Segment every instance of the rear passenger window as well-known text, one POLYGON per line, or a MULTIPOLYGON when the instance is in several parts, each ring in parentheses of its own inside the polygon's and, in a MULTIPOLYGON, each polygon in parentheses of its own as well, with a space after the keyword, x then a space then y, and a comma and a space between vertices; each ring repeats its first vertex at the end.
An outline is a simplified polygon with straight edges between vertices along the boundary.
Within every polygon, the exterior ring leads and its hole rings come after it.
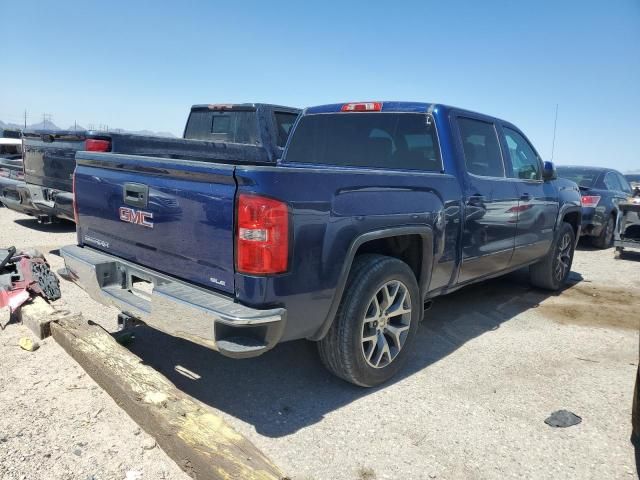
POLYGON ((528 180, 537 180, 541 179, 541 163, 539 158, 527 140, 521 134, 514 130, 504 126, 504 132, 513 172, 513 177, 528 180))
POLYGON ((504 177, 505 173, 497 135, 494 124, 469 118, 458 118, 458 123, 461 135, 464 152, 466 167, 469 173, 480 176, 493 177, 504 177))
POLYGON ((287 141, 289 134, 294 123, 298 116, 298 114, 289 113, 281 112, 275 112, 276 125, 277 129, 278 140, 277 145, 280 147, 284 147, 287 141))
POLYGON ((622 187, 619 182, 616 175, 612 172, 608 172, 605 176, 604 178, 604 182, 607 189, 610 190, 617 191, 621 191, 622 187))
POLYGON ((630 193, 632 192, 631 187, 625 177, 620 174, 616 173, 617 177, 620 184, 622 188, 622 191, 626 193, 630 193))

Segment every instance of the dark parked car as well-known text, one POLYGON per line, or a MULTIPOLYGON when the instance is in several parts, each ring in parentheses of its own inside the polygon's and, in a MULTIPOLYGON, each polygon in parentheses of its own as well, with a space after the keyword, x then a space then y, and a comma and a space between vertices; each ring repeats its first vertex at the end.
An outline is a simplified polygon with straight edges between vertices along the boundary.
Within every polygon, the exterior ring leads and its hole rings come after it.
POLYGON ((626 178, 618 171, 611 169, 597 167, 575 166, 558 166, 557 171, 558 176, 569 179, 578 184, 582 195, 582 235, 590 237, 593 245, 599 248, 609 248, 612 244, 615 224, 618 213, 618 203, 625 200, 632 195, 632 190, 626 178))
POLYGON ((115 307, 157 329, 216 350, 229 357, 239 358, 260 355, 281 342, 302 338, 317 341, 321 359, 333 374, 358 385, 374 386, 390 378, 405 362, 425 308, 431 299, 470 284, 528 266, 533 285, 559 291, 569 274, 581 216, 580 195, 575 182, 557 178, 552 163, 543 162, 522 132, 507 121, 438 104, 398 102, 369 102, 327 105, 307 109, 297 121, 283 157, 264 165, 239 154, 236 161, 221 163, 79 151, 74 179, 79 244, 61 248, 69 278, 80 284, 95 300, 115 307))

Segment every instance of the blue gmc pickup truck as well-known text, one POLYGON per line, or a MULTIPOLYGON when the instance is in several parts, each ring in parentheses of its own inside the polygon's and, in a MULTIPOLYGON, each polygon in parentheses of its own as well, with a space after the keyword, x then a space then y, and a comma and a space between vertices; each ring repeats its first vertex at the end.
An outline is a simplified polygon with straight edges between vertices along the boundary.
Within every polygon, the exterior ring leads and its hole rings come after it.
POLYGON ((438 104, 399 102, 366 102, 319 106, 306 109, 295 123, 282 158, 270 163, 234 162, 218 163, 79 151, 74 181, 78 244, 61 249, 69 277, 81 285, 96 301, 118 307, 122 312, 166 333, 202 344, 233 358, 257 356, 283 341, 302 339, 316 340, 322 361, 335 375, 360 386, 375 386, 395 375, 406 359, 425 307, 434 297, 527 266, 534 286, 552 290, 561 288, 570 271, 581 222, 580 194, 574 182, 557 179, 552 163, 544 162, 522 132, 514 125, 496 118, 438 104))

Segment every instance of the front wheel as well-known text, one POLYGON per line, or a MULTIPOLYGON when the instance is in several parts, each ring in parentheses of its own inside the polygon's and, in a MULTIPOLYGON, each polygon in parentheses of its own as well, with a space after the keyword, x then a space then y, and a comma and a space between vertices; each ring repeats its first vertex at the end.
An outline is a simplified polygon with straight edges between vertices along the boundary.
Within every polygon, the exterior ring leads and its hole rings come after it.
POLYGON ((330 371, 342 379, 360 386, 370 387, 383 383, 395 375, 405 362, 421 317, 421 304, 418 286, 415 276, 407 264, 395 258, 378 255, 366 255, 356 256, 343 298, 331 328, 325 337, 317 343, 321 360, 330 371))
POLYGON ((565 282, 570 272, 575 248, 575 234, 573 228, 570 224, 563 222, 559 230, 556 238, 546 257, 541 261, 529 267, 531 283, 537 287, 549 290, 559 290, 565 282))

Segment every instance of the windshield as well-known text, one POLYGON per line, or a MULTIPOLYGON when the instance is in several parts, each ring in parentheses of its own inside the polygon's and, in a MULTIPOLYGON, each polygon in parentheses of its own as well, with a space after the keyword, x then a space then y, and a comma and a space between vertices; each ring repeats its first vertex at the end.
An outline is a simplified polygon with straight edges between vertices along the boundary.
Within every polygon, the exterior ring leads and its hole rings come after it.
POLYGON ((377 113, 344 113, 307 115, 301 119, 292 136, 285 160, 289 162, 346 166, 433 171, 442 171, 436 132, 431 117, 424 114, 404 113, 377 113))
POLYGON ((558 177, 565 178, 575 182, 578 186, 592 188, 596 180, 600 173, 600 171, 583 168, 559 167, 556 169, 558 177))

